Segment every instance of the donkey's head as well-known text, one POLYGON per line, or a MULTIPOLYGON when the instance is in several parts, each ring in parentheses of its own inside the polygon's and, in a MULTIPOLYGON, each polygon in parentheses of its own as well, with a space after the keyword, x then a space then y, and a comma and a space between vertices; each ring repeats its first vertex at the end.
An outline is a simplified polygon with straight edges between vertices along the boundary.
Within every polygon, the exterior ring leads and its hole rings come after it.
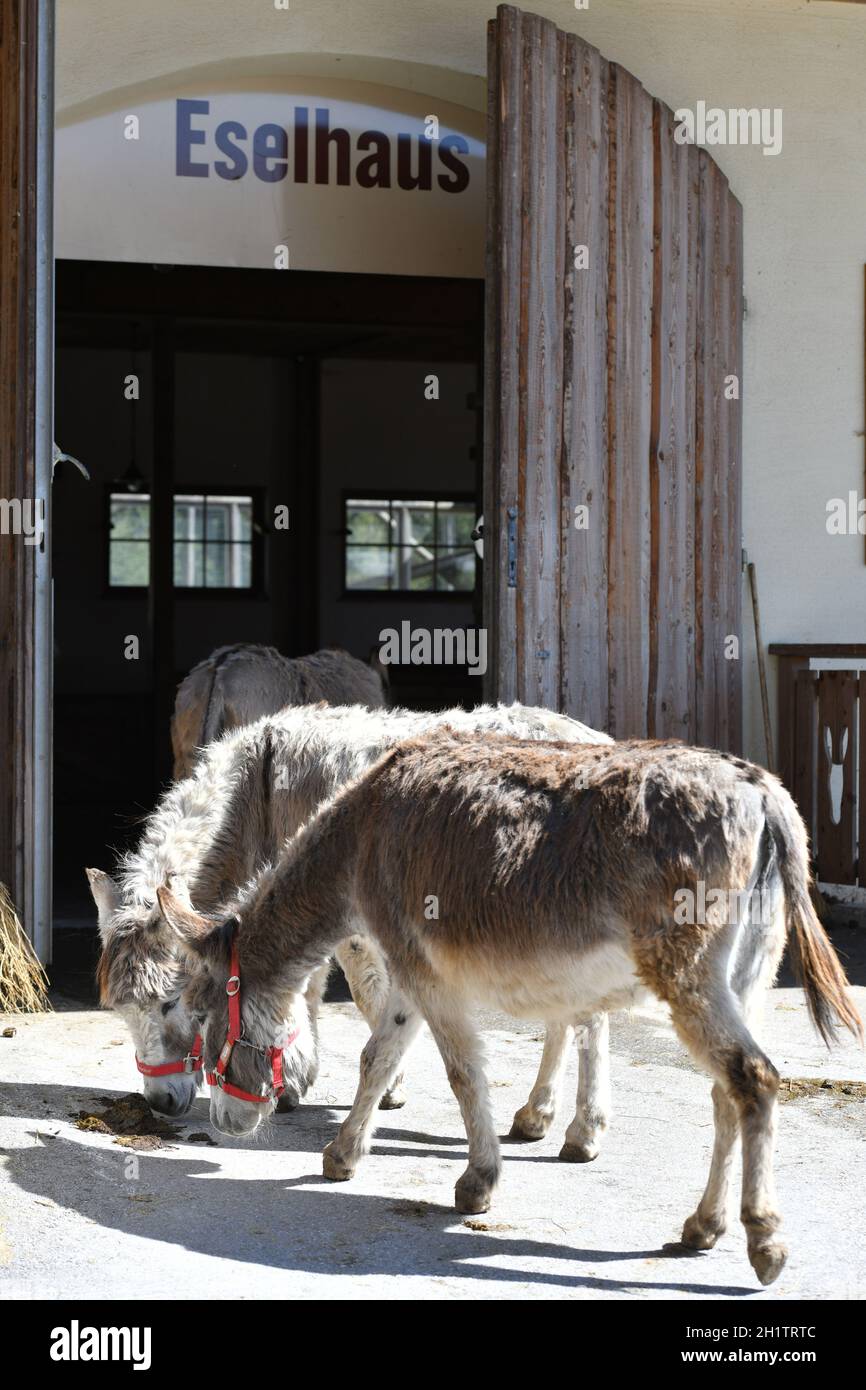
POLYGON ((284 987, 272 968, 241 949, 243 926, 235 915, 215 926, 169 888, 160 888, 157 894, 162 917, 172 930, 191 974, 183 1002, 201 1030, 206 1074, 211 1087, 210 1122, 225 1135, 250 1135, 275 1108, 281 1092, 300 1097, 307 1091, 316 1067, 316 1042, 304 993, 284 987))
MULTIPOLYGON (((161 920, 158 905, 124 903, 120 887, 108 874, 96 869, 86 870, 98 913, 102 949, 97 971, 101 1003, 121 1013, 132 1035, 146 1099, 155 1110, 177 1116, 187 1112, 201 1083, 201 1071, 188 1062, 199 1029, 182 996, 189 977, 185 958, 177 949, 175 937, 161 920), (167 1074, 151 1074, 174 1065, 178 1069, 167 1074)), ((184 885, 173 879, 174 893, 188 899, 184 885)))

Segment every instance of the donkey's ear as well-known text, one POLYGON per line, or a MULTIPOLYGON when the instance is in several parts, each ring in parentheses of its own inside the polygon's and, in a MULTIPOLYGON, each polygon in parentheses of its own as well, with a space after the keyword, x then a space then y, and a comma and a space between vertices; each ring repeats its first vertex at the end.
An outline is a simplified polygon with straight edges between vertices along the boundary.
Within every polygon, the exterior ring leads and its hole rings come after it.
POLYGON ((120 891, 117 885, 109 875, 103 871, 93 868, 85 869, 92 895, 97 906, 100 932, 104 936, 109 924, 112 915, 120 903, 120 891))
POLYGON ((157 897, 162 918, 184 946, 192 947, 201 942, 213 929, 212 923, 195 912, 187 898, 185 902, 168 886, 164 885, 157 890, 157 897))
POLYGON ((194 911, 189 889, 185 880, 181 874, 173 873, 167 876, 165 885, 178 900, 190 911, 194 911))

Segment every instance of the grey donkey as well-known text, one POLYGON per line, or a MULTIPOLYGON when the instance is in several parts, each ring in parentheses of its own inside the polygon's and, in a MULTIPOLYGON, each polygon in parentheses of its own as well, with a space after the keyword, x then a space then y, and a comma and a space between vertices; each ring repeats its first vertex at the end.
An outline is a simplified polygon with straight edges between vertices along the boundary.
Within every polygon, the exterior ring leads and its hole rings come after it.
MULTIPOLYGON (((173 935, 162 932, 156 891, 165 883, 197 911, 214 918, 262 865, 277 858, 285 840, 328 798, 403 738, 441 727, 507 732, 520 738, 610 743, 607 735, 549 711, 514 705, 429 713, 393 710, 299 707, 228 734, 204 750, 192 775, 173 786, 147 821, 139 848, 124 860, 115 879, 98 870, 87 870, 98 911, 102 948, 98 971, 102 1002, 124 1014, 142 1067, 168 1066, 189 1055, 198 1029, 182 999, 187 967, 173 935)), ((581 1126, 573 1126, 560 1157, 580 1163, 597 1157, 611 1111, 607 1015, 599 1011, 578 1029, 581 1126)), ((555 1020, 547 1028, 538 1077, 529 1098, 513 1118, 514 1138, 539 1140, 551 1125, 575 1028, 571 1020, 555 1020)), ((390 990, 390 977, 380 948, 357 919, 333 949, 355 1001, 371 1027, 378 1021, 390 990)), ((201 1074, 182 1070, 168 1075, 144 1075, 144 1093, 153 1107, 172 1114, 186 1113, 196 1093, 201 1074)), ((306 1071, 295 1066, 298 1076, 281 1103, 283 1110, 296 1105, 315 1076, 317 1051, 313 1045, 306 1071)), ((306 1001, 315 1034, 318 1009, 330 966, 325 963, 306 984, 306 1001)), ((381 1108, 397 1108, 405 1100, 400 1076, 383 1093, 381 1108)))
POLYGON ((285 707, 326 702, 333 705, 360 704, 372 709, 387 706, 385 670, 378 662, 367 664, 339 649, 325 649, 297 658, 287 658, 273 647, 250 644, 239 644, 218 648, 191 670, 178 687, 171 727, 175 779, 190 775, 199 750, 229 730, 248 725, 285 707))

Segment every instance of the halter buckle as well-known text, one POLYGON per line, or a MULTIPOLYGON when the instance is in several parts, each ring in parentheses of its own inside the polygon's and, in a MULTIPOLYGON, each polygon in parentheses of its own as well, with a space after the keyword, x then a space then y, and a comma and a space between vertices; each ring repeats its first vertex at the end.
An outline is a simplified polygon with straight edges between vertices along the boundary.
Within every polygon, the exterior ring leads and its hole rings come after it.
POLYGON ((226 988, 226 994, 230 997, 236 996, 240 990, 240 977, 237 975, 230 975, 227 981, 226 988), (235 988, 231 988, 233 984, 235 988))

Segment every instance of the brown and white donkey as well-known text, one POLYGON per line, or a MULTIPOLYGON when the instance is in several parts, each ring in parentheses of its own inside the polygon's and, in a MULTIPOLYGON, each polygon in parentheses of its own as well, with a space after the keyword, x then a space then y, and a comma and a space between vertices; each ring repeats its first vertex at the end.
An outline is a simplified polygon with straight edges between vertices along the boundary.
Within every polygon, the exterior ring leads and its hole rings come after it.
POLYGON ((398 1070, 408 1043, 426 1019, 442 1055, 468 1134, 468 1167, 456 1184, 456 1207, 465 1213, 486 1211, 502 1166, 472 1007, 479 1002, 522 1016, 569 1024, 631 1003, 646 990, 667 1004, 679 1037, 714 1080, 715 1143, 707 1190, 682 1231, 685 1245, 709 1249, 725 1227, 730 1160, 738 1134, 743 1142, 742 1214, 751 1264, 762 1284, 772 1282, 785 1264, 771 1167, 779 1075, 755 1039, 755 1017, 789 935, 815 1025, 828 1041, 837 1022, 863 1037, 840 964, 811 906, 806 832, 791 798, 774 777, 738 757, 657 742, 586 746, 457 735, 445 731, 404 742, 323 807, 240 899, 233 917, 215 928, 165 888, 159 894, 162 915, 194 966, 188 1001, 202 1021, 206 1066, 214 1070, 221 1050, 228 1089, 212 1088, 211 1119, 227 1133, 251 1132, 271 1106, 273 1056, 303 1024, 305 985, 360 913, 388 958, 393 980, 390 999, 362 1054, 360 1082, 352 1110, 323 1155, 326 1177, 348 1180, 369 1143, 377 1102, 398 1070), (226 1050, 230 996, 236 1028, 241 1018, 246 1046, 226 1050))

